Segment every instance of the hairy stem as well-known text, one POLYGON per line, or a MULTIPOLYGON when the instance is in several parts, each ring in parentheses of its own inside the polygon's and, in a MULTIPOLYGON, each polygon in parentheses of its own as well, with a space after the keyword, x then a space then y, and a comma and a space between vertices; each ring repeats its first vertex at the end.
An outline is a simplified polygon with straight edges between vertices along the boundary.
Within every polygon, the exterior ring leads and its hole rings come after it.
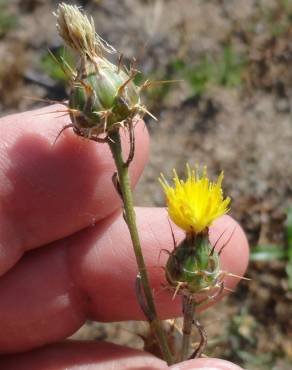
POLYGON ((190 351, 190 345, 191 335, 193 323, 195 312, 195 307, 196 303, 195 302, 192 298, 185 296, 184 295, 182 299, 183 301, 183 335, 182 346, 180 356, 180 361, 184 361, 184 360, 188 359, 188 355, 190 351))
POLYGON ((169 364, 173 364, 173 358, 168 345, 166 336, 162 326, 162 322, 158 317, 147 272, 143 256, 136 223, 136 217, 134 209, 132 193, 130 183, 128 168, 128 163, 124 161, 122 151, 120 136, 119 132, 117 131, 112 133, 108 141, 117 169, 118 175, 118 190, 122 198, 124 209, 124 217, 128 227, 130 234, 135 254, 139 272, 139 276, 145 297, 145 300, 147 304, 147 318, 155 334, 161 350, 164 360, 169 364))

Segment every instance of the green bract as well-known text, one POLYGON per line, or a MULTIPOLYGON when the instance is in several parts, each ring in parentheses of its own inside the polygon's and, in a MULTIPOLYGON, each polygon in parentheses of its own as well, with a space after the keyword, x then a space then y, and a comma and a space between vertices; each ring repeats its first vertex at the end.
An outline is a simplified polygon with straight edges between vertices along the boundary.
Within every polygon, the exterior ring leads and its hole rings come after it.
POLYGON ((169 256, 166 267, 166 276, 168 283, 180 293, 185 295, 208 294, 212 288, 220 287, 218 286, 221 275, 218 252, 213 251, 206 235, 197 235, 196 239, 185 238, 172 252, 169 256))
POLYGON ((109 62, 101 58, 97 58, 94 61, 86 60, 83 67, 78 73, 73 85, 70 95, 69 104, 71 111, 71 118, 74 124, 81 129, 84 128, 94 128, 94 134, 98 134, 111 130, 116 123, 121 123, 126 120, 132 118, 139 110, 140 99, 138 89, 130 77, 125 72, 109 62))

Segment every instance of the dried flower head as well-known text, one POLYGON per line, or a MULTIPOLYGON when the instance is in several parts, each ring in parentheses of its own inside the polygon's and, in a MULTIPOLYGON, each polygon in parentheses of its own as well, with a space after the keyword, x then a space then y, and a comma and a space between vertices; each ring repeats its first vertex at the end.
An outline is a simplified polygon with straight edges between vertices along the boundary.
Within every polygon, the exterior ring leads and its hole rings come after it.
POLYGON ((77 6, 60 3, 55 14, 57 18, 57 29, 64 42, 77 53, 79 60, 75 71, 71 68, 69 72, 70 80, 69 112, 72 124, 66 127, 73 127, 74 132, 78 135, 96 141, 104 141, 112 133, 122 127, 132 131, 131 136, 133 138, 133 120, 136 115, 150 114, 141 102, 140 95, 141 87, 136 86, 134 79, 137 71, 132 68, 128 69, 122 65, 121 58, 116 66, 106 58, 106 53, 114 53, 115 49, 111 46, 96 33, 92 17, 88 18, 77 6))
POLYGON ((173 222, 190 234, 196 234, 204 232, 216 218, 227 213, 230 201, 230 197, 223 198, 222 184, 223 178, 223 171, 219 176, 216 183, 209 180, 206 167, 204 167, 201 178, 197 167, 194 171, 187 164, 187 177, 185 181, 180 179, 174 169, 173 187, 169 185, 163 174, 159 180, 164 190, 166 197, 169 215, 173 222))
POLYGON ((61 3, 58 7, 56 13, 54 13, 57 19, 57 29, 59 33, 68 46, 77 51, 80 55, 84 54, 92 59, 96 56, 102 56, 105 51, 110 53, 115 52, 115 49, 105 41, 98 35, 96 34, 95 29, 94 22, 92 17, 88 18, 77 6, 61 3))

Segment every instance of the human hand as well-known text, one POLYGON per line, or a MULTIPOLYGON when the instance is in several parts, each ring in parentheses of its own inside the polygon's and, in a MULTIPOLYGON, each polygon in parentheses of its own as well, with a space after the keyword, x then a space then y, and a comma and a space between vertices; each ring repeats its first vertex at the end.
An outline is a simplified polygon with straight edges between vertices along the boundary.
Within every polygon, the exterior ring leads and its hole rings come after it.
MULTIPOLYGON (((10 116, 0 120, 0 324, 0 369, 11 370, 112 369, 167 369, 164 362, 147 353, 103 342, 72 342, 63 340, 72 334, 88 319, 100 321, 143 320, 143 315, 137 303, 134 290, 134 283, 137 272, 136 262, 127 228, 121 214, 121 202, 111 182, 111 176, 115 170, 111 155, 106 145, 98 144, 81 139, 67 129, 53 146, 52 144, 58 133, 68 121, 68 116, 62 117, 54 110, 64 110, 60 105, 10 116)), ((160 288, 164 281, 162 269, 151 267, 159 265, 158 259, 161 249, 173 249, 173 243, 165 209, 155 208, 137 208, 137 218, 141 241, 152 284, 155 290, 158 309, 161 319, 181 315, 180 300, 172 301, 172 295, 160 288)), ((242 229, 229 216, 224 216, 215 223, 211 230, 211 240, 215 242, 224 230, 233 230, 236 224, 235 232, 222 254, 222 269, 238 275, 243 275, 247 265, 248 245, 242 229)), ((141 121, 136 128, 136 155, 130 167, 131 176, 134 186, 142 172, 148 156, 148 134, 141 121)), ((171 369, 240 369, 225 361, 210 359, 199 359, 175 365, 171 369)), ((231 289, 239 279, 227 278, 226 285, 231 289)), ((179 241, 184 235, 174 227, 175 237, 179 241)), ((218 249, 228 238, 228 233, 218 241, 218 249)), ((128 138, 123 137, 125 146, 128 138)))

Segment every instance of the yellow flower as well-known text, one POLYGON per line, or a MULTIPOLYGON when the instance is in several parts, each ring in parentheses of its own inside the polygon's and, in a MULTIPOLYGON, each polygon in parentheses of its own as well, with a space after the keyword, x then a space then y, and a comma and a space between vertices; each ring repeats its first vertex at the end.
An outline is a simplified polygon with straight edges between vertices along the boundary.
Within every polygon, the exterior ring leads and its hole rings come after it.
POLYGON ((164 190, 166 197, 169 215, 173 222, 188 233, 195 234, 201 233, 205 231, 215 219, 227 213, 230 201, 230 197, 223 198, 222 182, 223 178, 223 171, 219 176, 216 183, 209 180, 207 176, 207 170, 205 166, 201 178, 197 167, 194 171, 187 164, 187 180, 180 180, 174 168, 174 176, 173 180, 174 186, 170 186, 165 178, 162 174, 159 180, 164 190))

